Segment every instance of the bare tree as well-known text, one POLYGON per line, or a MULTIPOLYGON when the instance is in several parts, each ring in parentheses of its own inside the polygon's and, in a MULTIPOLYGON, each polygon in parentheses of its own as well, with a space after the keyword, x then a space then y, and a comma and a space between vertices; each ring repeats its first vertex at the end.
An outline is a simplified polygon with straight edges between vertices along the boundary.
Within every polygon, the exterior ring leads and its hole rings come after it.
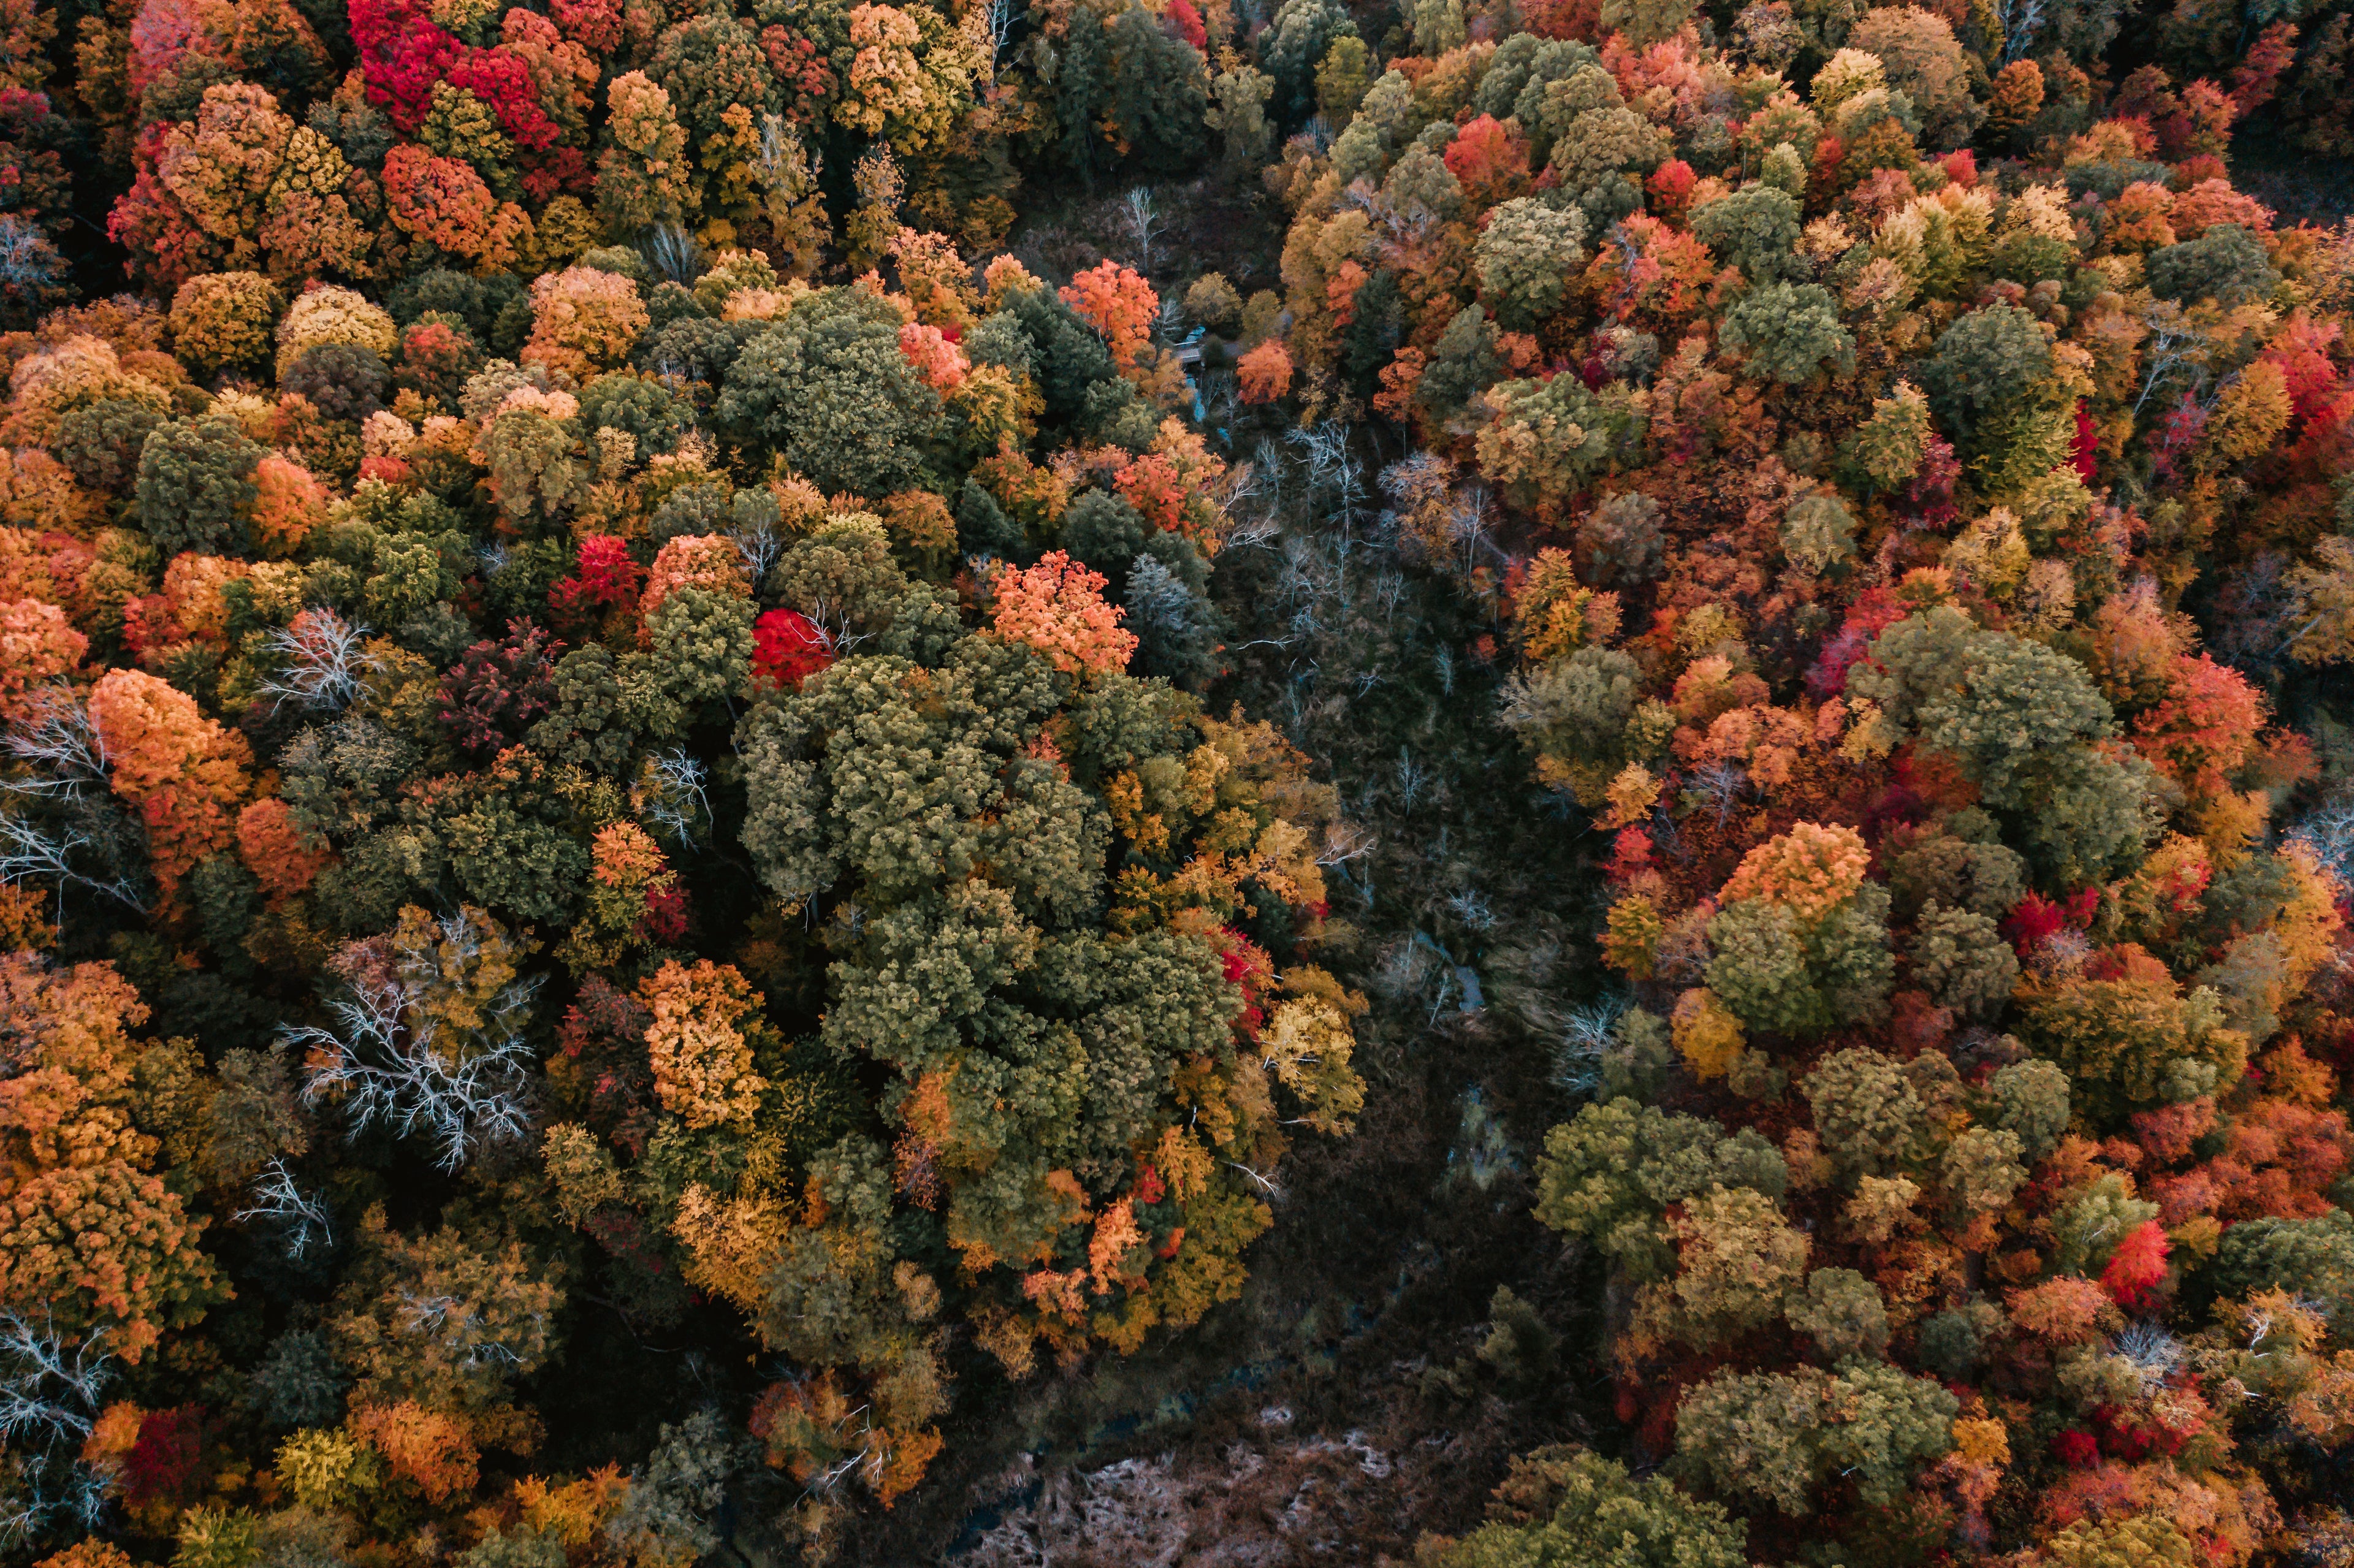
POLYGON ((39 1323, 14 1308, 0 1309, 0 1443, 18 1459, 15 1489, 0 1510, 0 1546, 13 1545, 62 1525, 83 1533, 98 1523, 112 1485, 111 1474, 80 1461, 80 1450, 95 1425, 101 1392, 111 1375, 113 1356, 103 1345, 108 1331, 101 1327, 69 1346, 45 1312, 39 1323))
MULTIPOLYGON (((524 1033, 540 978, 515 980, 502 988, 482 1011, 482 1023, 461 1031, 451 1028, 432 1006, 432 988, 425 976, 355 967, 341 995, 327 1004, 332 1024, 286 1029, 281 1039, 307 1053, 304 1103, 341 1102, 355 1131, 383 1123, 399 1136, 422 1136, 438 1146, 440 1167, 454 1171, 483 1144, 521 1139, 530 1126, 526 1093, 534 1055, 524 1033)), ((470 942, 479 940, 469 917, 460 914, 442 919, 443 944, 462 958, 470 942)))
POLYGON ((645 821, 672 837, 682 848, 693 847, 711 815, 706 788, 707 768, 684 747, 674 747, 647 759, 633 796, 633 807, 645 821))
POLYGON ((2288 834, 2289 841, 2303 845, 2323 867, 2343 880, 2354 880, 2354 796, 2327 801, 2308 813, 2288 834))
POLYGON ((322 1197, 303 1191, 281 1159, 273 1156, 256 1181, 252 1203, 231 1215, 234 1222, 242 1224, 259 1221, 272 1224, 283 1230, 285 1255, 291 1260, 300 1260, 315 1245, 324 1247, 333 1245, 332 1215, 322 1197))
POLYGON ((2002 64, 2008 65, 2026 57, 2046 19, 2044 0, 1997 0, 1996 17, 1998 27, 2003 37, 2002 64))
POLYGON ((109 761, 103 742, 78 695, 69 686, 55 683, 24 698, 25 717, 7 730, 3 742, 9 756, 31 768, 30 774, 0 780, 0 790, 25 795, 78 797, 103 784, 109 761))
POLYGON ((395 1325, 403 1331, 438 1341, 453 1362, 469 1368, 492 1367, 511 1371, 525 1371, 528 1357, 539 1354, 528 1340, 544 1340, 546 1315, 535 1309, 525 1320, 528 1325, 525 1348, 520 1351, 486 1327, 478 1308, 460 1298, 445 1294, 423 1295, 403 1289, 395 1310, 395 1325))
POLYGON ((2152 332, 2145 351, 2145 376, 2133 408, 2137 418, 2156 391, 2189 372, 2194 390, 2203 378, 2207 338, 2183 319, 2179 307, 2168 302, 2153 309, 2146 320, 2152 332))
POLYGON ((265 648, 284 661, 281 670, 260 680, 258 692, 272 700, 273 709, 291 700, 306 710, 337 712, 358 697, 365 678, 376 662, 365 649, 368 630, 364 624, 348 621, 332 609, 319 608, 303 611, 291 626, 271 630, 264 640, 265 648))
POLYGON ((764 519, 732 529, 726 536, 735 546, 744 567, 756 589, 785 551, 784 542, 773 525, 764 519))
POLYGON ((704 271, 702 247, 684 228, 663 223, 649 229, 639 243, 640 253, 648 264, 668 280, 689 285, 704 271))
POLYGON ((1155 198, 1148 187, 1140 185, 1131 188, 1121 200, 1119 210, 1135 245, 1138 257, 1138 271, 1149 279, 1154 269, 1156 249, 1163 232, 1155 198))
POLYGON ((1026 16, 1027 6, 1020 0, 987 0, 981 15, 991 51, 990 61, 992 77, 1001 68, 1014 28, 1026 16))

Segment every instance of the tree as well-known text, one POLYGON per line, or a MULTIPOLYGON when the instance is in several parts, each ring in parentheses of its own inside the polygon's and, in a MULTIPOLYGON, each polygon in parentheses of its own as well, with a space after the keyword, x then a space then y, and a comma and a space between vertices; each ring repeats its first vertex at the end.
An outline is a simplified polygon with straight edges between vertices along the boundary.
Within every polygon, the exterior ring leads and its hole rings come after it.
POLYGON ((1592 1240, 1639 1280, 1662 1274, 1672 1261, 1659 1222, 1666 1208, 1714 1189, 1755 1189, 1767 1198, 1778 1197, 1787 1185, 1787 1169, 1779 1151, 1751 1128, 1728 1136, 1710 1121, 1660 1111, 1621 1097, 1606 1106, 1588 1106, 1547 1136, 1535 1213, 1543 1224, 1592 1240))
POLYGON ((2145 269, 2152 291, 2160 297, 2192 303, 2211 299, 2227 306, 2269 294, 2279 280, 2263 243, 2240 224, 2221 223, 2208 229, 2198 238, 2160 248, 2146 257, 2145 269))
POLYGON ((1569 283, 1585 265, 1584 215, 1576 209, 1560 209, 1534 198, 1517 198, 1492 208, 1473 252, 1481 290, 1500 323, 1519 331, 1533 328, 1563 309, 1569 283))
POLYGON ((520 1137, 528 1124, 524 1092, 530 1047, 522 1033, 538 982, 517 977, 515 948, 504 928, 481 910, 468 907, 439 923, 413 905, 402 910, 395 932, 345 949, 340 992, 325 1004, 331 1025, 303 1025, 284 1032, 285 1044, 305 1052, 305 1103, 338 1105, 355 1134, 381 1122, 398 1135, 422 1135, 433 1142, 442 1168, 454 1170, 483 1145, 520 1137))
POLYGON ((265 276, 253 270, 206 273, 182 282, 175 292, 169 318, 175 355, 194 367, 206 371, 256 365, 268 355, 272 331, 284 306, 283 293, 265 276))
POLYGON ((938 418, 942 402, 898 351, 898 323, 877 321, 847 291, 810 299, 749 343, 729 369, 713 415, 748 440, 773 449, 827 492, 877 496, 920 486, 926 475, 929 423, 938 418))
POLYGON ((2006 1006, 2020 972, 2014 954, 1990 916, 1931 902, 1924 907, 1909 957, 1914 981, 1924 987, 1938 1003, 1966 1016, 1991 1016, 2006 1006))
POLYGON ((1458 1542, 1426 1538, 1416 1557, 1442 1568, 1569 1568, 1573 1564, 1592 1564, 1598 1568, 1737 1568, 1744 1563, 1745 1526, 1715 1504, 1695 1500, 1661 1477, 1632 1481, 1623 1465, 1584 1450, 1552 1446, 1513 1459, 1511 1470, 1490 1511, 1514 1517, 1496 1520, 1458 1542))
POLYGON ((1840 322, 1835 300, 1819 285, 1775 282, 1753 290, 1727 310, 1719 336, 1723 344, 1744 355, 1744 364, 1759 375, 1791 386, 1812 380, 1828 364, 1843 375, 1850 366, 1855 339, 1840 322))
POLYGON ((1878 58, 1886 69, 1887 86, 1903 94, 1920 118, 1922 133, 1931 148, 1963 145, 1986 114, 1973 95, 1969 63, 1946 17, 1916 6, 1879 7, 1868 12, 1847 37, 1848 47, 1878 58))
POLYGON ((2014 404, 2022 391, 2046 378, 2052 365, 2050 342, 2040 324, 2028 313, 2011 304, 1995 303, 1961 316, 1938 337, 1934 354, 1920 366, 1920 380, 1935 413, 1956 436, 1972 437, 2014 404))
POLYGON ((596 189, 599 207, 610 228, 625 232, 683 220, 691 196, 691 168, 686 156, 686 133, 678 122, 669 94, 642 71, 629 71, 615 78, 608 88, 610 143, 599 155, 596 189))
POLYGON ((243 737, 205 718, 195 701, 167 683, 143 673, 116 668, 101 676, 90 694, 89 720, 109 767, 109 784, 113 793, 137 808, 146 826, 151 871, 168 895, 203 858, 232 846, 236 811, 249 789, 249 747, 243 737))
POLYGON ((1120 140, 1145 168, 1172 174, 1196 167, 1207 151, 1204 131, 1208 111, 1209 79, 1201 52, 1191 44, 1164 33, 1148 10, 1135 5, 1122 10, 1107 27, 1110 61, 1108 115, 1120 140))
POLYGON ((1819 1489, 1837 1476, 1852 1479, 1858 1499, 1867 1507, 1888 1507, 1903 1493, 1915 1467, 1947 1452, 1958 1401, 1941 1385, 1884 1365, 1851 1364, 1834 1374, 1809 1367, 1785 1373, 1720 1373, 1686 1394, 1677 1415, 1677 1452, 1681 1468, 1726 1494, 1769 1502, 1787 1515, 1812 1513, 1819 1489))
POLYGON ((244 552, 249 549, 249 517, 259 493, 252 477, 263 450, 228 420, 215 418, 175 421, 157 426, 140 447, 135 499, 143 526, 167 554, 192 549, 207 553, 244 552))
POLYGON ((1881 885, 1861 879, 1861 842, 1849 830, 1804 824, 1749 853, 1722 892, 1723 908, 1707 925, 1713 957, 1708 966, 1709 986, 1748 1027, 1784 1033, 1811 1032, 1877 1017, 1885 1005, 1894 969, 1886 945, 1887 893, 1881 885))
POLYGON ((1789 194, 1762 183, 1750 185, 1694 208, 1690 217, 1691 230, 1724 261, 1738 267, 1753 284, 1767 284, 1798 273, 1795 250, 1800 234, 1800 208, 1789 194))
POLYGON ((139 1048, 129 1036, 149 1015, 135 991, 107 963, 53 969, 33 953, 0 957, 0 992, 13 1023, 5 1049, 12 1084, 8 1175, 0 1181, 0 1298, 18 1351, 60 1375, 95 1373, 101 1352, 135 1365, 172 1330, 193 1324, 228 1291, 196 1241, 207 1222, 188 1213, 184 1198, 149 1171, 158 1142, 131 1121, 139 1048), (33 1339, 26 1313, 42 1313, 42 1332, 33 1339), (80 1355, 58 1359, 71 1346, 81 1346, 80 1355))

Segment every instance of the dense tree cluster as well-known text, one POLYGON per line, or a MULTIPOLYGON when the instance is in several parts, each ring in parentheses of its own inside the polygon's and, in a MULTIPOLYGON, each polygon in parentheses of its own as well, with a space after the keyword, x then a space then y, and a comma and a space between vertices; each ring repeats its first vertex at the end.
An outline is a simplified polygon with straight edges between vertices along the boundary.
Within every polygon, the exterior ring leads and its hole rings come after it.
MULTIPOLYGON (((1547 1139, 1536 1215, 1605 1260, 1618 1413, 1677 1485, 1736 1511, 1764 1560, 1892 1562, 1935 1549, 2052 1563, 2292 1556, 2332 1488, 2354 1352, 2316 1338, 2286 1408, 2236 1377, 2296 1297, 2317 1326, 2344 1300, 2332 1248, 2348 1195, 2345 834, 2294 828, 2306 787, 2345 775, 2338 623, 2348 510, 2348 234, 2284 223, 2228 183, 2231 133, 2275 91, 2291 28, 2221 79, 2090 78, 2105 43, 1989 33, 1981 18, 1896 5, 1815 24, 1761 5, 1723 50, 1677 18, 1546 24, 1481 40, 1431 8, 1329 143, 1296 139, 1267 178, 1289 207, 1284 329, 1244 371, 1313 420, 1374 414, 1411 430, 1424 452, 1385 476, 1398 527, 1469 593, 1502 602, 1519 660, 1500 712, 1570 815, 1609 836, 1602 953, 1625 1001, 1590 1065, 1596 1097, 1547 1139)), ((1440 1562, 1583 1562, 1564 1517, 1469 1536, 1440 1562)))
MULTIPOLYGON (((1006 257, 977 270, 942 237, 898 228, 885 249, 894 277, 816 288, 756 249, 720 249, 681 281, 616 247, 516 281, 453 246, 417 251, 398 286, 289 285, 269 244, 209 234, 166 295, 60 310, 6 339, 14 446, 5 530, 7 1017, 3 1330, 17 1334, 6 1492, 17 1551, 103 1529, 196 1563, 333 1562, 436 1539, 496 1551, 686 1562, 745 1497, 765 1497, 754 1531, 814 1531, 862 1497, 888 1505, 925 1473, 959 1382, 1016 1382, 1189 1326, 1237 1293, 1290 1139, 1348 1134, 1363 1094, 1350 1060, 1359 998, 1305 958, 1324 938, 1323 848, 1337 806, 1279 734, 1194 695, 1219 647, 1205 582, 1226 524, 1227 467, 1176 417, 1149 284, 1110 265, 1058 291, 1006 257), (634 1475, 550 1471, 547 1379, 580 1377, 593 1317, 631 1334, 693 1335, 772 1368, 727 1418, 696 1416, 634 1475)), ((427 22, 387 31, 353 108, 419 125, 474 111, 408 70, 427 22)), ((663 35, 681 72, 769 69, 717 18, 663 35)), ((454 56, 486 90, 509 80, 488 48, 454 56)), ((716 118, 743 90, 676 96, 716 118)), ((207 88, 207 115, 261 95, 207 88)))
MULTIPOLYGON (((1509 1215, 1585 1298, 1479 1284, 1479 1329, 1392 1359, 1489 1446, 1414 1436, 1500 1486, 1382 1537, 1427 1565, 2346 1568, 2354 1415, 2354 227, 2287 221, 2232 181, 2235 147, 2346 155, 2348 7, 1647 0, 960 0, 957 5, 673 0, 0 0, 0 1559, 66 1568, 590 1568, 827 1559, 1023 1399, 1228 1316, 1288 1189, 1367 1117, 1396 1129, 1451 1075, 1441 1012, 1533 1021, 1554 1070, 1539 1103, 1461 1098, 1438 1189, 1509 1215), (1580 874, 1500 916, 1476 886, 1412 889, 1451 948, 1398 910, 1341 807, 1412 821, 1434 733, 1490 740, 1477 802, 1580 874), (1120 251, 1018 228, 1028 207, 1165 177, 1280 230, 1227 277, 1164 247, 1149 187, 1127 198, 1120 251), (1432 717, 1383 689, 1429 667, 1432 717)), ((1321 1561, 1347 1536, 1318 1481, 1267 1515, 1321 1561)), ((1288 1456, 1382 1480, 1394 1460, 1354 1431, 1288 1456)), ((1130 1552, 1109 1486, 1080 1510, 1098 1553, 1130 1552)), ((1449 821, 1423 864, 1463 872, 1449 821)))

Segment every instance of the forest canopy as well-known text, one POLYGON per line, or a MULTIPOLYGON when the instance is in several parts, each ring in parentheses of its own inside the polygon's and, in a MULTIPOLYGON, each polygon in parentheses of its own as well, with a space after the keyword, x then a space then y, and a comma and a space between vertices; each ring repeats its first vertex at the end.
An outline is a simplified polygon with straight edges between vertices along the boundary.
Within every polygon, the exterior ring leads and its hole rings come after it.
POLYGON ((691 5, 658 0, 20 0, 0 24, 0 1560, 54 1568, 652 1568, 706 1562, 1355 1560, 1426 1566, 2349 1568, 2354 1416, 2354 223, 2294 179, 2349 182, 2348 8, 1494 0, 691 5))

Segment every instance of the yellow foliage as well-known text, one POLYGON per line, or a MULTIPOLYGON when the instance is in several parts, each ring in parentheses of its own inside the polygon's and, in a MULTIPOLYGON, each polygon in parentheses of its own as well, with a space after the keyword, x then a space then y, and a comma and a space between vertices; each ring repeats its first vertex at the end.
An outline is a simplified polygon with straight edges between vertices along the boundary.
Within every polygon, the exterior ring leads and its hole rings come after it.
POLYGON ((732 965, 716 965, 705 959, 690 969, 671 960, 639 987, 639 996, 655 1015, 646 1035, 658 1098, 694 1128, 749 1121, 767 1082, 753 1073, 751 1047, 735 1022, 764 1003, 732 965))
POLYGON ((768 1303, 763 1279, 772 1267, 793 1220, 783 1203, 773 1193, 760 1192, 722 1200, 701 1184, 694 1182, 683 1193, 670 1230, 692 1255, 684 1271, 688 1280, 757 1316, 768 1303))
POLYGON ((1684 991, 1675 1007, 1670 1019, 1673 1043, 1695 1077, 1704 1082, 1724 1078, 1744 1045, 1744 1033, 1737 1018, 1721 1005, 1713 992, 1703 987, 1684 991))

